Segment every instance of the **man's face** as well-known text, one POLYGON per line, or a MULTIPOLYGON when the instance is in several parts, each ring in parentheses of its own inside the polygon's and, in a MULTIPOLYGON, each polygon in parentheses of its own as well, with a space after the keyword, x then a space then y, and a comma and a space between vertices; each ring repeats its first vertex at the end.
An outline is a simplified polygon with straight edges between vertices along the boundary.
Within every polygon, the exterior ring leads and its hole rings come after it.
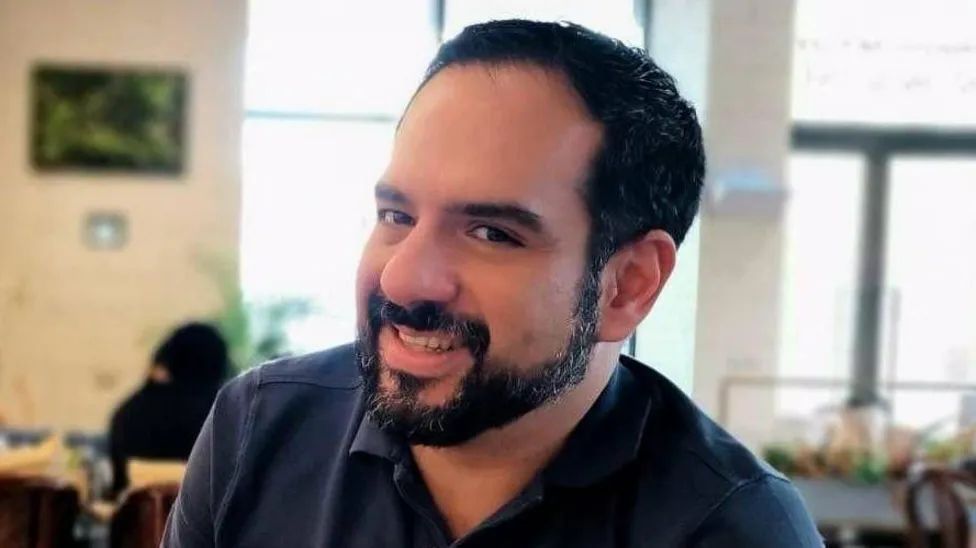
POLYGON ((553 399, 583 378, 593 342, 599 292, 598 280, 588 274, 587 245, 590 223, 581 192, 601 140, 600 125, 588 117, 583 103, 561 77, 529 66, 450 66, 429 81, 417 95, 402 120, 389 164, 376 189, 377 223, 362 256, 357 281, 360 333, 359 348, 371 416, 383 427, 419 444, 451 445, 463 442, 487 429, 501 426, 553 399))

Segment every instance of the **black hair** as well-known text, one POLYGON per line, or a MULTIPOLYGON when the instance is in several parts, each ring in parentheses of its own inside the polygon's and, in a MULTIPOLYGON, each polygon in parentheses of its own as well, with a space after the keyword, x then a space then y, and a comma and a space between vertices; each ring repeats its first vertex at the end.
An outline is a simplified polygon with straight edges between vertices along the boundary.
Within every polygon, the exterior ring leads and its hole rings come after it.
POLYGON ((166 338, 153 353, 152 360, 154 364, 164 367, 170 374, 172 381, 177 384, 219 385, 227 376, 229 369, 228 349, 225 341, 218 331, 210 325, 196 322, 181 325, 166 338))
POLYGON ((603 125, 603 138, 583 192, 592 223, 589 241, 591 265, 598 272, 616 251, 654 229, 665 230, 678 245, 682 242, 698 210, 705 172, 705 161, 701 129, 694 108, 679 95, 673 78, 659 67, 644 51, 576 24, 517 20, 501 20, 468 26, 456 37, 442 45, 429 67, 418 91, 441 70, 452 65, 483 64, 490 65, 524 63, 563 73, 582 99, 592 117, 603 125))

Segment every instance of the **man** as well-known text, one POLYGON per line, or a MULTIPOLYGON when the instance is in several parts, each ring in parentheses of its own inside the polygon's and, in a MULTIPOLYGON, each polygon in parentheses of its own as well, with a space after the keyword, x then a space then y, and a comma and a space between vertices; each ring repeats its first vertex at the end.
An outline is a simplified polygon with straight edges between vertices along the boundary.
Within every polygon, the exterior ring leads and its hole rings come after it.
POLYGON ((679 97, 672 80, 642 53, 576 25, 504 20, 470 27, 442 47, 398 126, 391 161, 376 188, 377 224, 362 256, 358 277, 360 335, 356 345, 265 365, 239 378, 222 392, 198 441, 163 543, 170 547, 225 546, 395 547, 820 546, 820 540, 793 487, 708 419, 664 377, 620 353, 622 345, 649 312, 675 264, 676 249, 696 214, 705 169, 700 131, 693 109, 679 97))

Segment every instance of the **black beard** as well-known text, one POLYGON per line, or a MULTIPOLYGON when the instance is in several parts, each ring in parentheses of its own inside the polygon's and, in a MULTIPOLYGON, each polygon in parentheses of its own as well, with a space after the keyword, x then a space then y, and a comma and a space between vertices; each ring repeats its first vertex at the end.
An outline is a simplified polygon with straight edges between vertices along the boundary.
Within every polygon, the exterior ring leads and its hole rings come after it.
POLYGON ((368 296, 367 318, 360 330, 357 342, 358 361, 364 381, 367 415, 380 429, 411 444, 443 447, 461 444, 490 429, 505 426, 537 408, 556 399, 583 380, 595 342, 595 334, 598 318, 599 278, 588 271, 580 282, 578 302, 571 323, 571 330, 565 347, 550 358, 525 370, 534 372, 523 377, 512 364, 486 359, 491 335, 486 324, 479 319, 452 315, 437 303, 426 302, 407 310, 387 300, 376 291, 368 296), (417 394, 431 381, 382 366, 378 348, 378 337, 381 327, 396 324, 423 331, 437 330, 449 333, 472 354, 474 366, 462 379, 455 395, 444 405, 430 406, 419 403, 417 394), (380 385, 381 369, 393 378, 395 388, 384 390, 380 385))

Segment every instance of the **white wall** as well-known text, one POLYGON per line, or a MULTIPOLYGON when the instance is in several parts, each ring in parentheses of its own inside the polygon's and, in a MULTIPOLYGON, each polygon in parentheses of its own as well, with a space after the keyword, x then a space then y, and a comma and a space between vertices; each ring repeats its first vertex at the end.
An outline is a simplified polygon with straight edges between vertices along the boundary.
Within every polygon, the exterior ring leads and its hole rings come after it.
MULTIPOLYGON (((734 2, 712 2, 712 8, 706 139, 709 162, 709 186, 729 175, 745 171, 756 175, 777 186, 783 186, 789 145, 793 2, 780 0, 738 0, 734 2)), ((695 399, 714 416, 719 413, 719 392, 722 380, 729 375, 774 375, 777 367, 783 227, 781 211, 774 207, 762 215, 727 207, 705 207, 701 220, 701 247, 694 388, 695 399)), ((736 417, 751 417, 740 424, 768 426, 773 415, 772 391, 735 399, 736 417)), ((753 442, 753 432, 737 431, 753 442)))
POLYGON ((220 305, 214 283, 198 267, 198 257, 220 255, 236 266, 240 187, 239 158, 246 0, 101 0, 93 3, 70 0, 0 0, 0 210, 0 412, 11 424, 101 428, 115 403, 141 381, 155 339, 175 322, 214 311, 220 305), (188 150, 184 173, 178 177, 67 173, 54 175, 36 173, 29 163, 29 74, 38 61, 114 65, 161 66, 183 70, 189 75, 188 150), (81 226, 86 214, 94 210, 115 210, 129 217, 129 244, 120 251, 92 251, 83 244, 81 226))
MULTIPOLYGON (((679 255, 679 267, 660 303, 638 333, 638 354, 687 390, 706 411, 717 417, 721 380, 728 375, 774 374, 776 366, 783 223, 775 206, 762 215, 723 205, 712 207, 707 196, 697 225, 679 255)), ((788 152, 790 69, 792 50, 793 2, 778 0, 653 0, 650 52, 660 65, 674 75, 683 94, 696 105, 705 133, 708 168, 707 187, 714 187, 716 180, 741 172, 758 173, 775 185, 782 185, 788 152)), ((746 417, 745 423, 768 425, 773 409, 771 394, 752 394, 736 400, 735 418, 746 417)))

